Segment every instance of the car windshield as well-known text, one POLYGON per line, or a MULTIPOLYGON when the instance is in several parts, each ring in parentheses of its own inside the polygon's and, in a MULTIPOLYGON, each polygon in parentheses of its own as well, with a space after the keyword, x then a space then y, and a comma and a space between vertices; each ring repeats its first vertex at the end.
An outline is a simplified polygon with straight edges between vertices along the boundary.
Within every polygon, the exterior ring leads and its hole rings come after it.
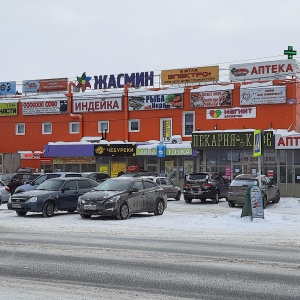
POLYGON ((61 180, 53 180, 49 179, 40 184, 36 189, 37 190, 43 190, 56 191, 60 190, 65 181, 61 180))
POLYGON ((97 186, 94 190, 99 191, 122 191, 126 190, 132 181, 131 180, 115 179, 107 179, 107 180, 97 186))
POLYGON ((257 180, 253 179, 233 179, 232 183, 231 181, 231 186, 244 186, 257 185, 257 180))

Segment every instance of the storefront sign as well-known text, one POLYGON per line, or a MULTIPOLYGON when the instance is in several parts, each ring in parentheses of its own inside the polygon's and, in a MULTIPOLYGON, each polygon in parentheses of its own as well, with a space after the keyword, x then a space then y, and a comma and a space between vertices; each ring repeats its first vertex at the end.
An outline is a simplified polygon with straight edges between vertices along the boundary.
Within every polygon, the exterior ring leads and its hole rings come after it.
POLYGON ((239 64, 230 65, 230 70, 229 79, 232 81, 239 81, 256 79, 265 78, 272 78, 276 79, 276 77, 281 78, 287 75, 291 76, 295 76, 298 71, 299 73, 299 67, 295 59, 288 59, 286 60, 281 60, 262 62, 253 63, 239 64))
POLYGON ((129 105, 129 110, 149 110, 158 109, 179 108, 183 108, 183 88, 181 93, 173 93, 161 91, 153 91, 145 93, 142 95, 128 96, 129 105))
POLYGON ((218 81, 219 79, 219 66, 209 66, 205 67, 187 68, 182 69, 162 70, 161 75, 161 82, 163 85, 168 84, 189 83, 196 82, 203 82, 218 81))
POLYGON ((169 118, 168 120, 164 120, 162 121, 163 123, 163 139, 164 141, 168 141, 171 137, 172 133, 171 135, 171 121, 169 118))
POLYGON ((117 111, 121 111, 122 109, 122 99, 121 97, 115 98, 101 98, 97 97, 99 98, 86 100, 80 99, 73 99, 73 113, 95 112, 117 111))
POLYGON ((15 81, 11 81, 9 82, 0 82, 0 95, 15 94, 16 94, 16 83, 15 81))
POLYGON ((150 155, 157 156, 157 145, 139 145, 138 147, 137 145, 136 151, 136 155, 139 156, 143 155, 148 156, 152 156, 150 155))
POLYGON ((94 146, 94 156, 135 156, 136 154, 136 145, 134 144, 97 144, 95 145, 94 146))
POLYGON ((240 91, 240 105, 246 105, 267 104, 271 104, 286 103, 286 86, 269 86, 271 87, 261 88, 251 88, 249 89, 245 88, 241 88, 240 91))
POLYGON ((78 157, 74 156, 76 157, 69 157, 65 158, 57 157, 53 158, 53 164, 96 164, 96 159, 93 157, 78 157))
MULTIPOLYGON (((254 131, 250 132, 243 131, 239 132, 229 132, 204 132, 203 133, 199 132, 192 134, 192 148, 197 150, 208 149, 244 149, 253 149, 254 137, 254 131)), ((274 136, 273 131, 264 131, 264 146, 267 148, 274 148, 274 136)))
POLYGON ((179 156, 192 155, 192 150, 191 146, 184 147, 174 147, 174 148, 168 145, 167 146, 166 151, 166 155, 169 156, 179 156))
POLYGON ((206 112, 206 119, 221 119, 240 118, 256 118, 256 107, 246 107, 248 108, 234 107, 236 108, 218 109, 207 109, 206 112))
POLYGON ((208 107, 223 106, 227 106, 232 104, 232 94, 231 90, 216 91, 212 91, 194 92, 192 89, 190 95, 190 100, 191 108, 200 107, 208 107))
POLYGON ((106 75, 94 76, 95 81, 94 84, 94 89, 101 89, 120 88, 124 88, 125 84, 129 84, 133 87, 148 86, 153 86, 154 84, 154 71, 149 71, 151 72, 145 72, 126 74, 128 73, 121 73, 117 75, 106 75))
POLYGON ((28 93, 47 92, 51 92, 66 91, 68 87, 68 79, 66 78, 56 78, 54 79, 47 79, 33 80, 29 80, 23 81, 22 85, 23 87, 23 93, 28 93))
POLYGON ((275 149, 300 149, 300 134, 284 135, 279 134, 275 134, 275 149))
POLYGON ((0 105, 0 117, 5 116, 16 116, 18 113, 18 103, 16 102, 2 102, 1 100, 0 105))
POLYGON ((37 100, 22 100, 22 114, 25 115, 34 115, 53 114, 58 114, 67 113, 68 105, 68 104, 67 100, 46 100, 41 99, 37 100))

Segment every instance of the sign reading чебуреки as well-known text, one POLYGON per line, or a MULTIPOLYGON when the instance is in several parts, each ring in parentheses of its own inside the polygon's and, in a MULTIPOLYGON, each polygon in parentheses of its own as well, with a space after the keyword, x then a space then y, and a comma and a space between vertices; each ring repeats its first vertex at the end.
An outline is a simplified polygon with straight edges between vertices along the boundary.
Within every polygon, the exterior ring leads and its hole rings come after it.
MULTIPOLYGON (((254 131, 242 131, 240 132, 196 132, 192 134, 192 149, 198 149, 196 150, 205 149, 229 148, 228 149, 234 148, 239 149, 243 148, 248 149, 252 149, 254 141, 254 131)), ((273 131, 264 131, 263 143, 265 148, 273 148, 275 147, 273 131)))

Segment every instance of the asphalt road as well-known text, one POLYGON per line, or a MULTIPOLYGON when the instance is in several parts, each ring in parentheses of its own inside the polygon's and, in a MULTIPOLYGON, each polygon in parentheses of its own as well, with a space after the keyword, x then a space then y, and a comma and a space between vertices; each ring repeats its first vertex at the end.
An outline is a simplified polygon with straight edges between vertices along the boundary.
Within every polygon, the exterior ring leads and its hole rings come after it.
POLYGON ((297 246, 282 244, 270 245, 229 241, 225 238, 211 239, 207 238, 199 239, 190 238, 176 239, 149 238, 136 235, 132 237, 114 233, 113 235, 87 232, 39 232, 28 230, 2 230, 0 234, 0 261, 1 299, 58 299, 158 299, 277 299, 299 299, 300 291, 300 253, 297 246))

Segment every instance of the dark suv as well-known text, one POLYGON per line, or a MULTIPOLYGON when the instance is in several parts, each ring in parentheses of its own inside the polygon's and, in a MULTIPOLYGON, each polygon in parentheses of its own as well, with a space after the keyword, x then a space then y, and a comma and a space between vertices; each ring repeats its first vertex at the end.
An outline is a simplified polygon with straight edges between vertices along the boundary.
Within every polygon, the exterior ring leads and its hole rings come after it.
POLYGON ((184 182, 183 191, 184 199, 186 203, 191 203, 193 199, 199 199, 203 202, 207 200, 207 199, 211 199, 214 204, 218 203, 220 198, 227 198, 227 194, 229 185, 229 180, 221 175, 214 173, 200 172, 202 173, 194 173, 188 174, 184 176, 184 182))

